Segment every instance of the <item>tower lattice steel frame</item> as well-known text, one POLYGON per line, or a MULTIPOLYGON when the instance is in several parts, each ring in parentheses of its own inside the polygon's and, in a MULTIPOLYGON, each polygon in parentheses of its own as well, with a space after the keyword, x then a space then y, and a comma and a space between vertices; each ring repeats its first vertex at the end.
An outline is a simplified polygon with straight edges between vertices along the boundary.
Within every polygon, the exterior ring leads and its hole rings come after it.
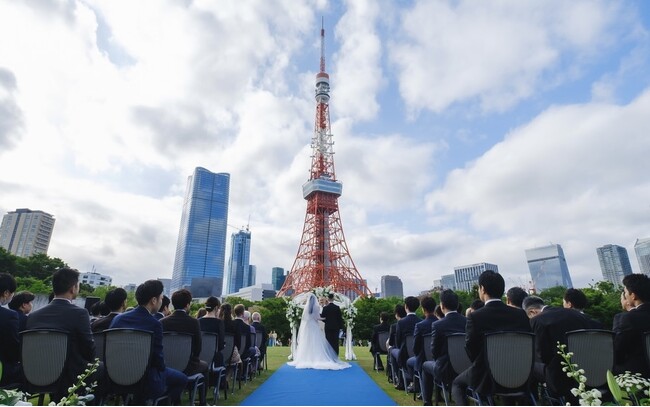
POLYGON ((321 46, 320 71, 316 76, 315 98, 317 102, 315 120, 315 129, 311 144, 312 150, 312 159, 309 179, 303 186, 303 196, 307 203, 307 209, 301 241, 295 261, 286 279, 277 296, 296 295, 310 290, 314 287, 332 286, 333 290, 353 298, 359 296, 370 296, 371 292, 359 273, 349 253, 343 232, 338 205, 338 198, 342 193, 342 184, 336 180, 333 156, 333 144, 330 126, 329 107, 329 76, 325 70, 324 43, 324 28, 321 28, 321 46))

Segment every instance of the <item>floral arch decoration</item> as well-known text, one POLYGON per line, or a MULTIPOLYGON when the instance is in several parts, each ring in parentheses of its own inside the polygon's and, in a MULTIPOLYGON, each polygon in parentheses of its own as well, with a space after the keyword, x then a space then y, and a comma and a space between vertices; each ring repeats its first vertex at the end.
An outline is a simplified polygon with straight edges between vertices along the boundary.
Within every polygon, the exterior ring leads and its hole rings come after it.
POLYGON ((307 301, 309 293, 313 293, 318 299, 323 298, 327 298, 330 294, 334 294, 334 304, 340 307, 346 327, 345 332, 345 360, 356 360, 356 356, 353 351, 352 330, 354 326, 354 320, 357 315, 357 310, 352 301, 348 297, 343 294, 334 291, 330 285, 329 287, 316 287, 307 292, 302 293, 297 295, 292 299, 284 297, 287 302, 286 316, 289 322, 292 331, 291 344, 291 354, 289 358, 291 361, 296 350, 296 345, 297 331, 300 324, 302 313, 307 301))

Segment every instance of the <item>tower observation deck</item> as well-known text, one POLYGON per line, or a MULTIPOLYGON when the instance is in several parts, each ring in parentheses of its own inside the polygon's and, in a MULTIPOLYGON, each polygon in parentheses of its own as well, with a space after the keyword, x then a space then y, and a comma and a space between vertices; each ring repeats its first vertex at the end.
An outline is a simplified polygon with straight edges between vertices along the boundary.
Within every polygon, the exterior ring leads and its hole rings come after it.
POLYGON ((329 113, 330 86, 329 77, 325 69, 324 44, 324 29, 321 27, 321 48, 320 71, 316 76, 316 85, 315 89, 316 109, 314 132, 311 142, 312 154, 309 180, 302 186, 304 199, 308 201, 302 237, 295 261, 286 279, 277 296, 293 296, 310 290, 314 287, 322 287, 331 286, 334 291, 342 293, 351 298, 371 295, 369 288, 357 270, 348 250, 344 235, 338 207, 338 199, 342 194, 342 185, 336 178, 334 163, 334 155, 329 113))

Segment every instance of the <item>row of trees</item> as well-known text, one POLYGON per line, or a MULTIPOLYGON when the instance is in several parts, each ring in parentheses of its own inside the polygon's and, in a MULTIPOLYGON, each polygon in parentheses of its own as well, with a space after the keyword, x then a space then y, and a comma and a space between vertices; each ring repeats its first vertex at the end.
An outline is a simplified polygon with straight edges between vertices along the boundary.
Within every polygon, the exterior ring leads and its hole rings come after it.
MULTIPOLYGON (((67 265, 63 260, 40 254, 25 258, 15 256, 0 247, 0 271, 10 272, 16 279, 19 291, 27 290, 37 294, 49 294, 51 290, 51 278, 53 271, 67 265)), ((602 281, 582 290, 589 301, 585 312, 593 318, 600 320, 607 328, 611 328, 613 316, 620 311, 620 290, 608 282, 602 281)), ((234 305, 242 303, 252 312, 257 311, 262 315, 262 321, 269 331, 274 329, 284 341, 290 336, 289 322, 286 318, 286 301, 281 298, 272 298, 255 302, 236 297, 228 297, 223 301, 234 305)), ((380 312, 387 312, 393 318, 393 311, 396 304, 403 302, 401 298, 379 298, 370 297, 357 300, 355 305, 358 311, 353 330, 353 338, 367 340, 371 338, 373 325, 378 324, 380 312)), ((561 306, 565 287, 553 287, 538 294, 548 305, 561 306)), ((99 287, 95 289, 89 285, 81 284, 80 297, 94 296, 103 299, 107 291, 114 287, 99 287)), ((468 307, 478 296, 476 286, 471 292, 457 291, 463 308, 468 307)), ((133 293, 129 293, 128 306, 136 305, 133 293)), ((439 292, 433 292, 429 294, 439 303, 439 292)), ((199 310, 201 303, 192 304, 192 311, 199 310)), ((420 308, 417 313, 422 317, 422 312, 420 308)))

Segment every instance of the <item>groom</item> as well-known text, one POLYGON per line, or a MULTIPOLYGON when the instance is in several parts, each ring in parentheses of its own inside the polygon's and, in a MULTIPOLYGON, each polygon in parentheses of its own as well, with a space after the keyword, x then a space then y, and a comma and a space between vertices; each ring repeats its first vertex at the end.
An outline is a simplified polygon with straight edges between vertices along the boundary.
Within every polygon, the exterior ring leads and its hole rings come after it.
POLYGON ((332 347, 337 356, 339 352, 339 340, 338 338, 340 329, 343 329, 343 320, 341 310, 334 302, 334 294, 328 294, 328 304, 322 309, 321 317, 324 318, 324 324, 325 336, 327 340, 332 347))

